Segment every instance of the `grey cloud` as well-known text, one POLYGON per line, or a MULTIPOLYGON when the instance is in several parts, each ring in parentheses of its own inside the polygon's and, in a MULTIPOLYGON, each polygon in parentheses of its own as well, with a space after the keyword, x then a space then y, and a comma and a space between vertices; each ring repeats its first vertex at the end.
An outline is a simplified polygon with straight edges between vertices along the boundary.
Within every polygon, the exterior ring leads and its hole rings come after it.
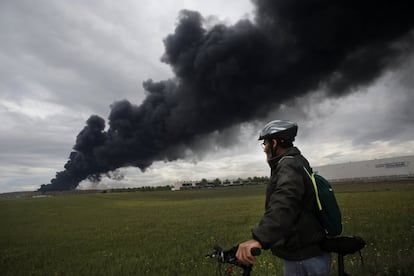
POLYGON ((49 94, 48 100, 62 105, 72 105, 74 109, 94 111, 100 114, 107 114, 109 105, 114 101, 124 98, 134 99, 138 101, 142 100, 143 94, 139 94, 140 82, 149 77, 151 73, 165 75, 166 70, 159 67, 155 68, 149 54, 153 49, 133 48, 140 45, 138 40, 128 40, 135 33, 127 32, 128 28, 122 24, 133 24, 121 21, 125 18, 120 10, 116 11, 114 7, 102 5, 95 6, 91 3, 76 2, 72 3, 61 2, 39 1, 35 4, 29 1, 3 1, 0 9, 2 40, 0 47, 2 54, 0 58, 7 69, 0 77, 3 85, 13 87, 18 86, 19 90, 30 95, 33 86, 43 87, 49 94), (136 69, 139 62, 141 66, 141 71, 136 69))

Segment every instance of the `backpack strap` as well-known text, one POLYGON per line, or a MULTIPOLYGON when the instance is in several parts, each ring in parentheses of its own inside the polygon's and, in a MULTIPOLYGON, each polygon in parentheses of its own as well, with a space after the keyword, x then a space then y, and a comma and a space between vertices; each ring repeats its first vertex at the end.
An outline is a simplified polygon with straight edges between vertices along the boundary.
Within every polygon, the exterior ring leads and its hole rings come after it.
POLYGON ((292 156, 284 156, 278 161, 278 165, 282 160, 287 159, 292 159, 293 157, 293 159, 296 157, 292 156))
MULTIPOLYGON (((311 180, 313 184, 314 189, 317 203, 319 211, 323 210, 322 209, 322 206, 320 201, 319 196, 318 188, 316 182, 315 177, 313 172, 311 173, 307 170, 305 166, 302 167, 311 180)), ((293 156, 283 156, 278 162, 278 164, 283 160, 285 159, 296 158, 293 156)))
POLYGON ((313 185, 315 192, 316 199, 319 210, 320 211, 322 210, 322 206, 320 201, 318 189, 316 182, 315 176, 313 172, 312 173, 311 175, 305 167, 303 167, 305 171, 310 178, 313 184, 313 185))

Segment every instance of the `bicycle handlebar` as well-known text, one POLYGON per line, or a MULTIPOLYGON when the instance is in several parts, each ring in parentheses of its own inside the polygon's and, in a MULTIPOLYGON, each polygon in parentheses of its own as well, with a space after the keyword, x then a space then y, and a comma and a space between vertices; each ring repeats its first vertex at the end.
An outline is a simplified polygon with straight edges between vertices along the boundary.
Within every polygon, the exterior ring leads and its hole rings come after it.
MULTIPOLYGON (((252 269, 252 265, 245 265, 239 262, 240 261, 236 258, 236 254, 238 249, 238 245, 233 247, 228 250, 223 250, 221 247, 217 246, 214 247, 214 251, 211 253, 206 255, 206 257, 215 258, 220 263, 226 263, 230 264, 235 265, 243 269, 243 275, 245 276, 249 276, 252 269)), ((261 249, 259 248, 252 248, 251 251, 252 256, 259 256, 261 253, 261 249)))

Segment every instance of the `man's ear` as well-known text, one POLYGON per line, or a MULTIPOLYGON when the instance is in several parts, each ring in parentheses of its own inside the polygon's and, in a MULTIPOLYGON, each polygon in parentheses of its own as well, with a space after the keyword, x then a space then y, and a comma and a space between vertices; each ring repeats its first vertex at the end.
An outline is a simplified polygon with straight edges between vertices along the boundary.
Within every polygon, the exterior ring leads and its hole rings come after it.
POLYGON ((272 143, 273 148, 276 148, 278 144, 278 143, 277 139, 272 139, 273 145, 272 143))

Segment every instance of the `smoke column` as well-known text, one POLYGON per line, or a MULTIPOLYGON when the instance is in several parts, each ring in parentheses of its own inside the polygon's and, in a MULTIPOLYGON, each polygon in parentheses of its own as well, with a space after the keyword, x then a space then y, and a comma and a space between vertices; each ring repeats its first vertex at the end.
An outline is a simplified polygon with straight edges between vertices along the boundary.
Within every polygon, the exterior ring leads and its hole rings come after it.
POLYGON ((314 0, 310 1, 288 0, 255 0, 255 21, 242 20, 231 26, 217 25, 209 29, 203 27, 204 19, 198 12, 185 10, 181 11, 175 31, 164 39, 165 53, 161 60, 170 65, 175 75, 173 79, 162 81, 147 80, 143 85, 148 94, 140 106, 125 100, 113 103, 108 120, 109 128, 105 132, 105 120, 95 115, 90 117, 78 135, 75 144, 63 171, 58 172, 50 184, 40 186, 40 191, 67 190, 76 188, 79 182, 87 178, 98 180, 101 175, 125 166, 136 166, 143 171, 157 160, 176 160, 185 157, 185 150, 198 151, 194 144, 197 139, 241 123, 262 118, 271 110, 276 108, 282 103, 320 88, 324 89, 328 95, 333 97, 352 92, 358 86, 367 85, 404 57, 413 45, 413 31, 414 21, 410 1, 388 1, 314 0))

